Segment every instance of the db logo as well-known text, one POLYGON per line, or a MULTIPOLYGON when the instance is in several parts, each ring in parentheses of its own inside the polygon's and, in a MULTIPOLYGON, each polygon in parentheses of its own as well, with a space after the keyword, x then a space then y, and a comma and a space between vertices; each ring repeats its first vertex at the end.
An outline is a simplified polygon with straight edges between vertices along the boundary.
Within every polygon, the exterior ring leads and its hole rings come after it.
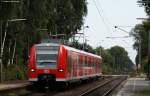
POLYGON ((44 70, 44 73, 49 73, 49 70, 44 70))

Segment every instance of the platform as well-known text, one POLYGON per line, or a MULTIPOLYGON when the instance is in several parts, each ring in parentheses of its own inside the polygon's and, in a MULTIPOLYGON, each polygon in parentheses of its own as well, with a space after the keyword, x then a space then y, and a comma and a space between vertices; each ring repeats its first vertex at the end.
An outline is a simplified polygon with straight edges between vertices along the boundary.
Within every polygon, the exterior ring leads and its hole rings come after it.
POLYGON ((28 84, 29 86, 29 82, 25 81, 18 81, 14 82, 8 82, 0 83, 0 92, 3 91, 8 90, 15 89, 27 86, 28 84))
POLYGON ((128 78, 127 81, 117 94, 117 95, 114 96, 133 96, 135 92, 146 91, 146 90, 150 90, 150 81, 149 81, 144 78, 128 78))

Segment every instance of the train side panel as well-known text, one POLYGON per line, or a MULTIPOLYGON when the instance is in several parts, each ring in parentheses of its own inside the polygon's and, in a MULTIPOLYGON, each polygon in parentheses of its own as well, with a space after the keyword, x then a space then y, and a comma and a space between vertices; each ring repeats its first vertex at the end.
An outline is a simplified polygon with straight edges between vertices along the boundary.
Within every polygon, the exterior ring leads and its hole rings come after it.
POLYGON ((58 58, 57 71, 58 69, 56 76, 56 81, 66 81, 67 76, 67 72, 66 59, 66 49, 62 46, 60 46, 59 54, 58 58))
POLYGON ((36 64, 35 66, 36 61, 35 57, 36 59, 35 50, 35 46, 36 45, 32 46, 30 50, 30 53, 28 65, 29 70, 28 68, 29 80, 32 81, 37 81, 37 77, 36 70, 37 72, 36 68, 36 64))
POLYGON ((67 50, 67 54, 66 56, 67 62, 66 60, 67 64, 67 79, 69 80, 73 80, 78 79, 78 80, 91 77, 100 76, 101 74, 101 58, 96 57, 85 54, 80 53, 72 50, 67 50))

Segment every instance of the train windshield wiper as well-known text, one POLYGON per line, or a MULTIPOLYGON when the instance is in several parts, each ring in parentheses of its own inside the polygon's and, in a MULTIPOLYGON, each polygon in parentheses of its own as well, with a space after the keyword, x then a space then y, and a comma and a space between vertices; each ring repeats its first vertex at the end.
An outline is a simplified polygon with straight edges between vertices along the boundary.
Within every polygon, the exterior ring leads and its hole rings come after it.
POLYGON ((55 63, 57 61, 53 60, 39 60, 36 62, 43 63, 55 63))
POLYGON ((56 63, 56 61, 54 60, 39 60, 37 61, 38 65, 47 65, 52 64, 52 65, 56 63))

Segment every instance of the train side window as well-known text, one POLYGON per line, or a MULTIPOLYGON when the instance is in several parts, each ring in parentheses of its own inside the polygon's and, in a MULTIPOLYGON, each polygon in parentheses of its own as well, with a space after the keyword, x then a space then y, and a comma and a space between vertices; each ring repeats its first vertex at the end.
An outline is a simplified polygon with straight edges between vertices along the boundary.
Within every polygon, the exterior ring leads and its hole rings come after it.
POLYGON ((72 66, 72 59, 71 52, 69 51, 67 51, 67 59, 68 71, 71 72, 72 66))
POLYGON ((88 56, 88 60, 87 67, 89 67, 90 63, 90 58, 88 56))
POLYGON ((80 67, 82 67, 83 61, 83 57, 84 56, 80 55, 80 67))
POLYGON ((89 56, 89 60, 88 67, 90 67, 91 63, 91 58, 89 56))
POLYGON ((91 61, 91 67, 95 67, 92 65, 94 65, 93 60, 94 58, 92 56, 91 61))
POLYGON ((95 67, 97 68, 96 58, 95 57, 94 64, 95 62, 95 67))
POLYGON ((96 61, 94 57, 94 66, 96 69, 96 61))
POLYGON ((85 56, 83 54, 83 60, 82 65, 84 68, 85 64, 85 56))
POLYGON ((93 62, 92 61, 93 57, 91 57, 91 62, 90 67, 93 67, 93 62))
POLYGON ((89 66, 90 68, 92 64, 91 60, 92 60, 90 56, 89 61, 89 66))
POLYGON ((87 62, 86 66, 88 67, 89 63, 89 57, 87 57, 87 62))
POLYGON ((86 55, 85 60, 85 68, 87 66, 88 62, 88 57, 86 55))
POLYGON ((70 53, 71 52, 67 51, 67 65, 69 73, 71 70, 71 58, 70 53))
POLYGON ((85 62, 84 66, 86 67, 88 62, 87 60, 87 56, 85 56, 85 62))
POLYGON ((77 68, 79 68, 79 62, 78 53, 76 53, 76 60, 77 68))

